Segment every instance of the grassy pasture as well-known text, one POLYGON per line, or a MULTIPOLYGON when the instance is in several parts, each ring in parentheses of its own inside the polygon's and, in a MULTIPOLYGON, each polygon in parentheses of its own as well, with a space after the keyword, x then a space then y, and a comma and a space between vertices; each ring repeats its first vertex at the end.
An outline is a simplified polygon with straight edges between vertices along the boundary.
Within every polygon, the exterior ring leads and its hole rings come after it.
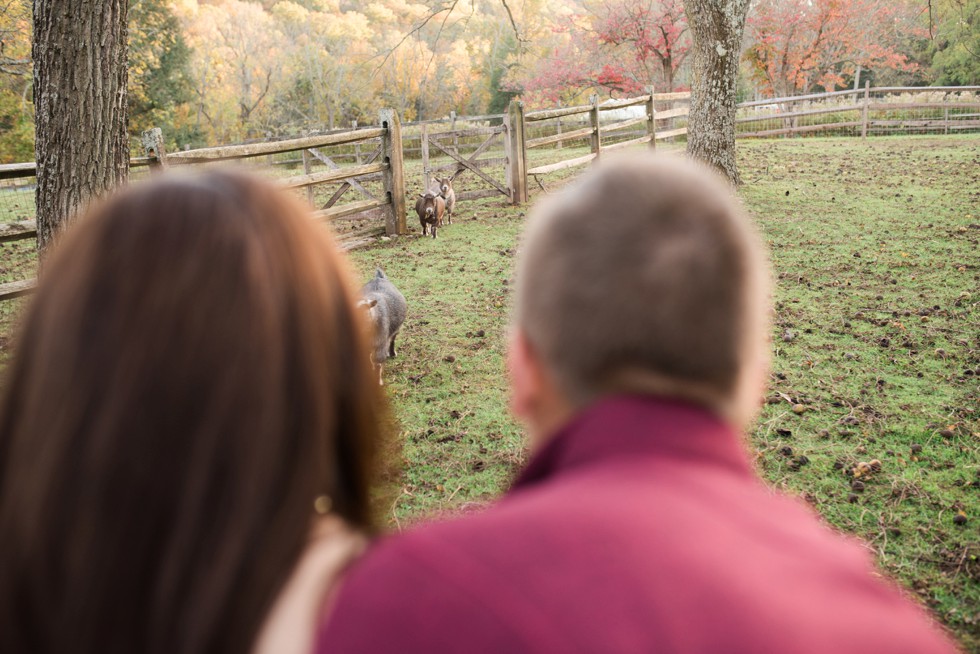
MULTIPOLYGON (((977 413, 980 366, 980 259, 976 245, 980 236, 980 138, 814 139, 740 143, 744 187, 740 193, 768 242, 777 279, 771 388, 762 416, 750 438, 759 469, 772 486, 801 497, 837 528, 862 539, 884 567, 927 603, 972 651, 980 648, 980 500, 980 424, 977 413), (845 473, 876 458, 882 469, 854 478, 845 473)), ((352 255, 364 280, 381 265, 409 297, 410 314, 402 333, 400 355, 387 367, 387 387, 401 425, 406 470, 401 494, 388 509, 389 526, 396 529, 422 516, 477 508, 503 489, 524 460, 520 429, 507 415, 503 352, 513 261, 525 210, 489 200, 463 205, 457 222, 441 231, 439 240, 399 239, 352 255)), ((549 191, 562 183, 555 175, 541 179, 549 191)))
MULTIPOLYGON (((936 613, 970 651, 980 650, 980 321, 980 136, 856 139, 813 138, 740 142, 740 163, 745 183, 739 192, 769 245, 776 281, 772 375, 766 405, 748 441, 760 471, 772 486, 801 498, 836 528, 861 539, 882 565, 936 613), (872 471, 857 465, 878 460, 872 471)), ((399 340, 399 356, 386 366, 386 386, 399 426, 405 469, 400 491, 384 512, 390 527, 397 530, 428 515, 475 510, 500 494, 525 460, 521 429, 508 415, 503 355, 514 258, 526 210, 493 198, 460 204, 455 223, 440 230, 440 239, 397 238, 351 254, 355 269, 364 281, 381 265, 409 299, 409 316, 399 340)), ((36 265, 32 243, 0 243, 0 282, 31 276, 36 265)), ((21 301, 0 303, 0 365, 10 353, 9 339, 21 301)), ((553 191, 577 171, 542 176, 543 187, 553 191)), ((459 182, 463 190, 476 187, 467 174, 459 182)), ((422 174, 409 168, 410 184, 422 174)), ((543 192, 532 180, 531 195, 543 192)))

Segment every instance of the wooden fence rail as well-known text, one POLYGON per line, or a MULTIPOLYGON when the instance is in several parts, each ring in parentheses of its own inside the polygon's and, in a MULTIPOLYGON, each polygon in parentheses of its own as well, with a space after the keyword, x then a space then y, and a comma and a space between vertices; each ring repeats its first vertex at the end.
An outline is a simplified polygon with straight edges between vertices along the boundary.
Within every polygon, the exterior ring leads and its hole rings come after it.
MULTIPOLYGON (((599 102, 596 95, 585 105, 526 111, 522 102, 513 101, 504 115, 460 116, 402 124, 392 110, 381 110, 377 127, 333 131, 297 138, 163 153, 161 139, 142 157, 132 157, 131 168, 197 164, 265 157, 268 165, 302 166, 303 174, 277 179, 284 188, 305 190, 311 204, 315 185, 340 184, 333 196, 313 214, 324 221, 363 216, 368 212, 384 215, 384 227, 373 225, 343 232, 342 247, 357 247, 382 234, 407 234, 404 158, 409 152, 422 157, 426 188, 433 172, 468 171, 489 187, 457 193, 460 201, 503 194, 515 205, 528 202, 528 177, 538 177, 583 165, 601 158, 601 153, 646 144, 653 149, 659 141, 685 136, 688 128, 681 121, 689 115, 690 92, 650 93, 646 95, 599 102), (588 139, 589 153, 529 168, 527 152, 551 146, 562 149, 566 143, 576 144, 588 139), (603 114, 644 106, 643 114, 621 115, 603 125, 603 114), (383 194, 378 198, 363 184, 382 180, 383 194), (431 166, 431 148, 449 159, 449 163, 431 166), (300 157, 273 163, 271 156, 296 151, 300 157), (338 204, 348 190, 361 194, 358 200, 338 204), (448 123, 452 129, 436 134, 429 127, 448 123), (502 135, 504 155, 490 149, 502 135), (419 133, 403 136, 402 127, 419 128, 419 133), (356 164, 341 166, 334 159, 353 160, 356 164), (343 151, 328 155, 321 150, 332 147, 343 151), (493 177, 494 169, 503 172, 503 182, 493 177), (325 166, 327 170, 311 171, 314 164, 325 166), (462 146, 476 148, 463 156, 462 146), (490 127, 473 127, 486 120, 490 127), (409 139, 419 147, 405 147, 409 139), (361 150, 368 143, 373 149, 361 150)), ((858 130, 862 136, 894 130, 947 132, 980 127, 980 87, 871 87, 867 83, 864 88, 740 102, 735 123, 750 129, 736 132, 736 138, 763 138, 835 130, 858 130), (904 116, 895 112, 932 112, 930 116, 904 116), (799 122, 824 116, 830 120, 803 125, 799 122), (903 96, 909 94, 925 96, 920 102, 903 96)), ((36 238, 36 226, 32 220, 0 224, 0 243, 36 238)), ((0 165, 0 182, 35 177, 34 162, 0 165)), ((30 293, 35 285, 34 279, 0 284, 0 301, 30 293)))
POLYGON ((588 115, 588 127, 532 138, 526 141, 526 148, 530 149, 587 138, 590 144, 590 153, 561 161, 537 166, 527 170, 527 174, 534 177, 572 168, 586 164, 600 158, 603 151, 610 151, 648 143, 654 148, 657 141, 686 134, 686 128, 658 130, 658 122, 664 122, 688 115, 689 107, 672 108, 659 112, 655 109, 658 103, 690 102, 690 92, 677 93, 651 94, 642 96, 612 100, 599 103, 596 95, 591 98, 590 104, 557 109, 528 112, 525 117, 526 122, 540 123, 578 115, 588 115), (627 117, 611 123, 602 124, 602 112, 610 112, 639 106, 645 107, 643 116, 627 117), (624 130, 641 124, 645 125, 645 135, 629 138, 608 145, 603 142, 608 137, 622 137, 624 130))

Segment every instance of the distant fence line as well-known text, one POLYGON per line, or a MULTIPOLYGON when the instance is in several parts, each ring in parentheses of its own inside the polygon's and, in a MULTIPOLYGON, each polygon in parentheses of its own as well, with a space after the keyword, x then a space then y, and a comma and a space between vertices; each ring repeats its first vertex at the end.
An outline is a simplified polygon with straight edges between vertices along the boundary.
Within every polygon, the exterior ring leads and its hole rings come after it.
MULTIPOLYGON (((166 153, 159 130, 149 130, 142 139, 146 156, 130 159, 133 169, 199 164, 233 160, 264 160, 266 165, 303 166, 303 174, 277 180, 285 188, 305 190, 309 203, 315 202, 314 187, 337 184, 337 189, 314 214, 319 219, 382 217, 384 223, 352 228, 340 235, 341 246, 349 249, 369 243, 378 235, 407 234, 405 156, 422 159, 425 188, 434 174, 443 171, 467 172, 485 187, 460 193, 460 200, 502 195, 515 205, 528 202, 528 178, 532 178, 543 188, 539 176, 587 164, 609 151, 686 136, 691 92, 676 92, 600 101, 595 94, 586 105, 526 111, 522 102, 512 101, 506 114, 466 116, 402 123, 390 108, 379 112, 379 126, 337 130, 296 138, 203 148, 166 153), (588 153, 529 167, 528 151, 559 151, 572 144, 580 148, 583 141, 588 143, 588 153), (450 162, 433 168, 432 150, 450 162), (300 158, 273 161, 273 155, 300 153, 300 158), (363 198, 339 204, 350 190, 363 198), (435 133, 431 126, 449 123, 450 130, 435 133), (419 127, 419 134, 403 134, 403 130, 419 127), (460 148, 471 146, 476 149, 464 156, 460 148), (338 165, 340 159, 353 161, 353 165, 338 165), (472 127, 479 122, 491 123, 486 127, 472 127)), ((980 87, 871 87, 867 83, 864 88, 761 100, 739 103, 736 121, 736 138, 767 138, 828 131, 862 136, 902 132, 945 133, 980 128, 980 87)), ((0 243, 37 237, 32 220, 0 224, 0 243)), ((35 177, 34 162, 0 165, 0 190, 4 181, 35 177)), ((32 292, 34 279, 0 284, 0 301, 32 292)))

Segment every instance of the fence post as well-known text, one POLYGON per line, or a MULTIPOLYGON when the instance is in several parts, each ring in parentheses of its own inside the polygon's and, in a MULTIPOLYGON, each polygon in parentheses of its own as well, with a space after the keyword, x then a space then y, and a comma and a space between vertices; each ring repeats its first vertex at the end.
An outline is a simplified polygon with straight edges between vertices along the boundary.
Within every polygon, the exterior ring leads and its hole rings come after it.
POLYGON ((453 138, 453 150, 455 154, 459 155, 459 138, 457 133, 456 135, 456 127, 457 115, 455 111, 451 109, 450 113, 451 125, 451 131, 454 131, 453 138))
POLYGON ((424 192, 430 188, 432 180, 430 165, 429 139, 427 123, 423 123, 421 127, 420 144, 422 162, 424 179, 424 192))
POLYGON ((145 156, 150 159, 150 169, 152 173, 161 172, 166 168, 166 155, 165 144, 161 128, 152 128, 141 133, 141 139, 144 150, 145 156))
MULTIPOLYGON (((561 116, 557 116, 557 134, 560 135, 563 133, 563 129, 561 116)), ((559 140, 556 144, 556 149, 563 149, 563 140, 559 140)), ((560 110, 562 107, 562 102, 559 99, 557 106, 560 110)))
MULTIPOLYGON (((948 135, 950 126, 949 117, 949 107, 945 105, 943 109, 944 111, 944 135, 948 135)), ((944 101, 945 103, 945 98, 944 101)))
POLYGON ((507 151, 506 176, 512 204, 517 205, 526 203, 528 199, 527 182, 526 147, 524 112, 523 102, 516 100, 512 100, 508 107, 505 132, 507 151))
MULTIPOLYGON (((361 165, 362 161, 362 154, 361 149, 360 142, 356 142, 354 146, 355 152, 355 159, 357 165, 361 165)), ((352 120, 352 129, 357 131, 358 125, 357 120, 352 120)))
POLYGON ((649 99, 647 103, 647 126, 650 137, 650 145, 652 149, 656 149, 656 113, 654 97, 655 93, 655 90, 654 86, 649 86, 649 99))
POLYGON ((382 109, 379 113, 379 124, 386 130, 381 140, 383 160, 387 167, 383 174, 384 186, 389 202, 386 218, 386 235, 407 234, 405 187, 402 146, 402 139, 399 119, 395 111, 391 109, 382 109))
POLYGON ((869 96, 870 79, 865 81, 864 96, 862 108, 862 129, 861 134, 862 140, 866 140, 869 120, 869 114, 870 94, 869 96))
POLYGON ((595 156, 595 160, 599 158, 601 150, 600 123, 600 113, 598 99, 598 94, 592 94, 590 97, 591 108, 589 113, 592 130, 591 143, 591 151, 595 156))
MULTIPOLYGON (((310 155, 308 149, 304 149, 301 151, 304 174, 308 176, 311 170, 310 163, 310 155)), ((313 206, 314 202, 313 188, 311 184, 306 187, 307 200, 311 207, 313 206)))

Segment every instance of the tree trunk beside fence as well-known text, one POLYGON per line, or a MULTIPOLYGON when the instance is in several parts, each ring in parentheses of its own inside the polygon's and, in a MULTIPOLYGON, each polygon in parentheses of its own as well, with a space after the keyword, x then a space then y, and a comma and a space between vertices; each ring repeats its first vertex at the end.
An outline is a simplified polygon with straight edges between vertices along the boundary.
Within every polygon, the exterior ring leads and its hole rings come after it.
POLYGON ((688 154, 720 170, 734 184, 740 183, 735 154, 736 85, 744 26, 750 0, 684 0, 684 6, 693 37, 693 62, 691 103, 688 121, 688 154))
POLYGON ((37 165, 36 214, 39 249, 43 250, 52 242, 63 225, 92 198, 100 196, 127 179, 129 167, 127 127, 127 0, 34 0, 33 41, 35 120, 36 129, 35 154, 37 165))

